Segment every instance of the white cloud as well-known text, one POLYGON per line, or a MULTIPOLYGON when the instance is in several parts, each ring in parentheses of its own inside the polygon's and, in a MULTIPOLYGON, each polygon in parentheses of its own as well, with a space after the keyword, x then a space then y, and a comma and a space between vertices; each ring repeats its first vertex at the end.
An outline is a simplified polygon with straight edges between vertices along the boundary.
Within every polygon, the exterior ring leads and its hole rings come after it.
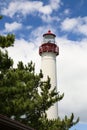
POLYGON ((60 0, 50 0, 50 5, 52 9, 53 10, 55 10, 59 9, 61 4, 62 4, 60 0))
POLYGON ((4 7, 2 10, 2 14, 7 15, 11 17, 16 13, 16 10, 18 6, 16 2, 14 3, 12 2, 8 4, 8 8, 4 7))
POLYGON ((39 72, 40 68, 39 70, 40 66, 40 58, 38 54, 39 54, 38 49, 38 48, 34 43, 26 41, 27 40, 21 39, 16 39, 14 45, 14 47, 10 47, 7 49, 9 53, 9 56, 13 58, 14 62, 14 66, 15 68, 18 63, 18 61, 23 61, 24 64, 26 64, 31 61, 33 61, 33 63, 37 63, 35 65, 35 67, 37 71, 35 72, 39 72))
POLYGON ((78 31, 83 34, 87 36, 87 23, 85 24, 84 24, 78 27, 78 31))
POLYGON ((31 28, 32 30, 32 26, 26 26, 26 29, 30 30, 31 28))
MULTIPOLYGON (((16 14, 22 14, 24 16, 29 15, 27 14, 38 13, 45 15, 49 15, 52 14, 53 11, 59 9, 61 1, 60 3, 60 0, 57 0, 53 1, 55 0, 50 0, 48 5, 43 5, 45 4, 41 1, 30 1, 24 0, 26 1, 21 0, 23 1, 19 0, 21 1, 13 1, 9 3, 8 8, 7 6, 2 9, 2 14, 4 14, 4 15, 12 17, 16 14)), ((39 16, 41 16, 40 14, 39 16)))
POLYGON ((85 39, 79 42, 80 41, 74 42, 76 41, 71 41, 65 38, 58 38, 57 41, 59 44, 60 50, 60 54, 57 59, 57 66, 58 84, 58 90, 65 93, 64 99, 59 103, 59 116, 64 117, 64 115, 70 115, 70 113, 74 112, 75 116, 76 117, 80 116, 80 121, 82 121, 86 122, 86 115, 85 115, 87 108, 87 100, 86 102, 87 96, 86 92, 87 90, 87 59, 86 61, 87 53, 87 39, 85 39))
POLYGON ((44 14, 51 14, 52 13, 52 9, 51 9, 50 5, 45 5, 47 6, 43 6, 39 8, 39 12, 43 13, 44 14))
POLYGON ((69 15, 70 14, 70 10, 69 9, 65 9, 64 12, 65 15, 69 15))
POLYGON ((61 29, 65 31, 71 31, 78 34, 82 34, 86 36, 87 36, 87 30, 86 32, 87 28, 87 17, 80 17, 76 18, 66 18, 61 24, 61 29))
POLYGON ((20 23, 14 22, 12 23, 5 23, 5 30, 8 32, 10 32, 21 29, 22 28, 22 24, 20 23))
POLYGON ((60 20, 59 17, 55 16, 45 15, 41 15, 41 19, 45 22, 47 23, 51 23, 55 21, 56 21, 56 22, 60 20))
POLYGON ((42 4, 42 2, 34 1, 32 2, 28 1, 24 0, 26 1, 16 1, 10 2, 7 8, 5 7, 2 11, 2 12, 4 15, 8 15, 8 16, 12 17, 16 14, 14 13, 20 13, 24 15, 26 15, 36 11, 41 7, 42 7, 43 2, 42 4))
POLYGON ((72 30, 76 27, 78 23, 77 19, 73 18, 69 19, 71 18, 66 18, 61 24, 62 31, 63 30, 69 31, 72 30))

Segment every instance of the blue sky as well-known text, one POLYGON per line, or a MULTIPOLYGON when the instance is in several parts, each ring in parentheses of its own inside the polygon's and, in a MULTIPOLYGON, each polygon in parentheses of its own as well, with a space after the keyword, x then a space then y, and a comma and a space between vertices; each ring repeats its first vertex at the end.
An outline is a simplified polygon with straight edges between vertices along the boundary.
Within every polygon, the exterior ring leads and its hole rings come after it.
POLYGON ((36 73, 38 73, 41 67, 40 68, 41 62, 41 58, 38 53, 38 49, 42 42, 42 35, 48 31, 49 29, 54 33, 56 34, 56 43, 59 47, 60 52, 58 57, 57 58, 57 74, 58 90, 62 93, 64 92, 65 95, 63 100, 59 103, 58 108, 59 106, 59 115, 62 119, 65 115, 71 116, 69 115, 73 112, 75 115, 75 120, 79 115, 80 119, 80 122, 74 127, 70 129, 73 130, 86 130, 87 128, 87 114, 86 116, 87 110, 87 64, 87 12, 87 1, 85 0, 5 0, 1 0, 0 5, 0 13, 4 16, 2 20, 0 22, 0 34, 6 35, 8 33, 14 33, 16 37, 14 45, 14 47, 9 47, 8 50, 9 54, 14 60, 14 66, 16 66, 17 62, 21 60, 25 63, 26 63, 32 60, 35 62, 36 69, 36 73))

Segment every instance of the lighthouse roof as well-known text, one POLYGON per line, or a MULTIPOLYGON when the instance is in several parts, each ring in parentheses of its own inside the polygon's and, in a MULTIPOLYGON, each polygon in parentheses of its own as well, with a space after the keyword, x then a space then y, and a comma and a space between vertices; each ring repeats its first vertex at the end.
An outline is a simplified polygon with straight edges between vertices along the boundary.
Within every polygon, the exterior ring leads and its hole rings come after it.
POLYGON ((55 37, 57 36, 50 31, 52 30, 48 30, 48 32, 44 34, 43 33, 43 37, 47 35, 51 35, 55 37))

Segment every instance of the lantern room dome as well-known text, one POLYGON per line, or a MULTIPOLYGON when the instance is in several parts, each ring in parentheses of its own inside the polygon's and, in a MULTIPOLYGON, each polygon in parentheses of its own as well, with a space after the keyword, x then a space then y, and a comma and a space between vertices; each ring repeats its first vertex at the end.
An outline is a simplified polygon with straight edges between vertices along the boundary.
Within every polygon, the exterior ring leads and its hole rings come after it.
POLYGON ((55 37, 57 36, 50 31, 52 30, 48 30, 48 32, 44 34, 43 33, 43 37, 48 36, 46 35, 51 35, 55 37))

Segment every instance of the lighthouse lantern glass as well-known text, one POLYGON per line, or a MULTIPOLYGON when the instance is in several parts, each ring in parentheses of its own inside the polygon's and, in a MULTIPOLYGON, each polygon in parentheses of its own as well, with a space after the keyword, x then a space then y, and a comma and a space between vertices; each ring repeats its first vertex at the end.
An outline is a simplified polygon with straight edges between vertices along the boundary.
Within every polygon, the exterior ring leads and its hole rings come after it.
POLYGON ((45 35, 43 38, 43 43, 55 43, 55 37, 52 35, 45 35))

